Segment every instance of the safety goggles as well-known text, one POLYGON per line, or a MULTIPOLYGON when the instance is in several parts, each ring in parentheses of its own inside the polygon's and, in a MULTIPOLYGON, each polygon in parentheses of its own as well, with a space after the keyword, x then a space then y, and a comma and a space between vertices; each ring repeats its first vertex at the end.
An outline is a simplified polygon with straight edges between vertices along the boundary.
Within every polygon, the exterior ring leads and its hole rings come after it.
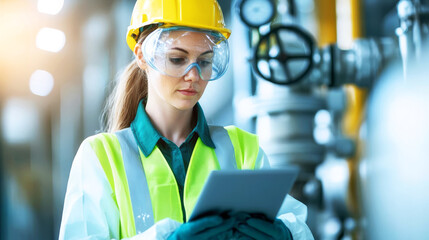
POLYGON ((201 79, 208 81, 219 79, 226 72, 229 61, 229 49, 227 40, 222 34, 215 32, 190 28, 184 27, 172 27, 168 28, 159 28, 150 34, 144 41, 142 45, 143 56, 146 62, 154 69, 165 75, 173 77, 182 77, 194 68, 197 70, 201 79))

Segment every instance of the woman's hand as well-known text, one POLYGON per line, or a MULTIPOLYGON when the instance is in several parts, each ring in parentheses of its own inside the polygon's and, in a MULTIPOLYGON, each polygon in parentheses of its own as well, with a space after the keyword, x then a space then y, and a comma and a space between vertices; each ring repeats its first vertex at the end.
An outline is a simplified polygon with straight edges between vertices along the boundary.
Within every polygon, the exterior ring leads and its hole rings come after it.
POLYGON ((251 217, 234 228, 242 235, 250 237, 250 239, 265 240, 265 239, 286 240, 293 240, 290 230, 286 226, 281 220, 277 219, 273 222, 270 222, 258 217, 251 217))
POLYGON ((188 240, 211 239, 229 239, 232 237, 234 224, 235 224, 235 219, 231 218, 227 219, 224 219, 220 216, 209 216, 193 221, 188 222, 181 225, 167 240, 188 240))

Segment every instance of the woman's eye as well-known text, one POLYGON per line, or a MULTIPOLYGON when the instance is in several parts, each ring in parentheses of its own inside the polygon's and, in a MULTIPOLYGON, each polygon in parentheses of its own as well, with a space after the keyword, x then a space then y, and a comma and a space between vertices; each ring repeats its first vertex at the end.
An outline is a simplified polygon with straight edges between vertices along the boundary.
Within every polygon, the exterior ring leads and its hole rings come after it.
POLYGON ((169 60, 172 64, 179 65, 181 65, 185 63, 185 59, 184 58, 170 57, 169 60))
POLYGON ((199 60, 198 63, 199 66, 202 67, 207 67, 211 66, 212 62, 211 60, 199 60))

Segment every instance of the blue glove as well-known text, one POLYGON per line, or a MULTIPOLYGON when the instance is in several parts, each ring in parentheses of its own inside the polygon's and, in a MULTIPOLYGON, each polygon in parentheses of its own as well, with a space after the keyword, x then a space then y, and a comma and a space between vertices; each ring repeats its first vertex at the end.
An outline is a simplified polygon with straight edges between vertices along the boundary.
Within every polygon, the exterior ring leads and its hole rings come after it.
POLYGON ((293 240, 290 230, 286 226, 281 220, 277 219, 273 222, 266 221, 260 218, 253 217, 249 219, 244 223, 240 224, 236 227, 238 232, 249 237, 259 240, 271 239, 280 240, 293 240))
POLYGON ((235 219, 231 218, 226 220, 219 216, 209 216, 193 221, 182 224, 169 238, 168 236, 168 240, 188 240, 211 239, 228 239, 232 237, 234 224, 235 224, 235 219))

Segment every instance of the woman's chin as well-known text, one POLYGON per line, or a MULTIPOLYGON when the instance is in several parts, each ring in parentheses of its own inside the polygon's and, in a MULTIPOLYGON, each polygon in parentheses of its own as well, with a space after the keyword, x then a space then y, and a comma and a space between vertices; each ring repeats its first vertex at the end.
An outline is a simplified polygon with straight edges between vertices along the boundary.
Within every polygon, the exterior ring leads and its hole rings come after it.
POLYGON ((197 101, 198 100, 177 100, 173 105, 176 109, 184 111, 191 109, 196 105, 197 101))

